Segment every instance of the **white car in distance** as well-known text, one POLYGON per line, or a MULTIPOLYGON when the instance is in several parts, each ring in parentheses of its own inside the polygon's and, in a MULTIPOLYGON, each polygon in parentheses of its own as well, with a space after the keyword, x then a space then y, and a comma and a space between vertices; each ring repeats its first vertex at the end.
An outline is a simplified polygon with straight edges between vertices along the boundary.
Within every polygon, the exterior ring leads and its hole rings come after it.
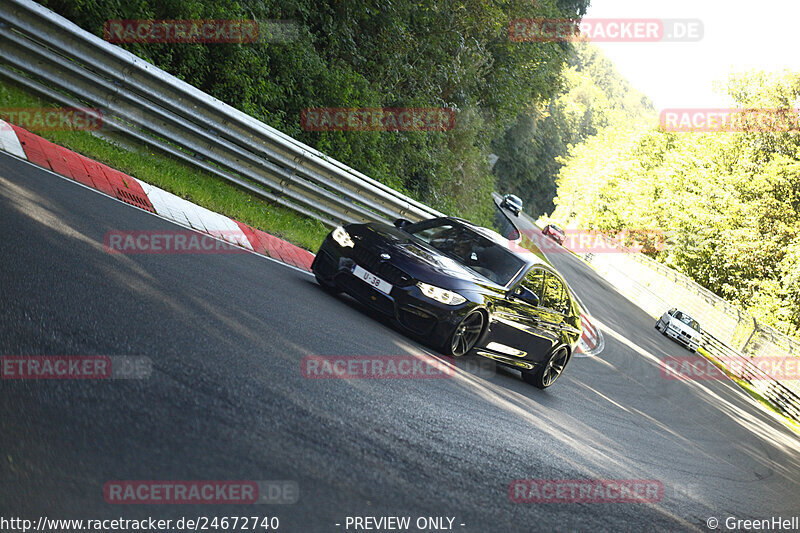
POLYGON ((695 353, 702 342, 702 332, 699 323, 687 314, 675 308, 673 308, 663 314, 656 323, 655 328, 665 335, 683 345, 693 353, 695 353))

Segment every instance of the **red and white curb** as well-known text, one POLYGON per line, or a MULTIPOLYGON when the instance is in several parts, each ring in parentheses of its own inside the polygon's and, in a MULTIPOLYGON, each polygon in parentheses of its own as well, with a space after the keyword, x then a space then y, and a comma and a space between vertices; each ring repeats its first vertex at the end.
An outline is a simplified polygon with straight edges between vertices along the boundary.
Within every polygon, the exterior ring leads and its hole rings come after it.
POLYGON ((575 353, 576 356, 589 357, 597 355, 603 351, 605 346, 604 338, 602 332, 595 327, 589 316, 582 312, 581 314, 582 334, 575 353))
POLYGON ((312 253, 260 230, 187 201, 175 195, 50 142, 19 127, 0 120, 0 149, 6 152, 80 183, 129 204, 158 215, 184 226, 223 240, 229 243, 288 264, 309 272, 314 257, 312 253))
POLYGON ((24 151, 16 134, 10 125, 0 119, 0 149, 4 151, 20 158, 27 159, 24 151))

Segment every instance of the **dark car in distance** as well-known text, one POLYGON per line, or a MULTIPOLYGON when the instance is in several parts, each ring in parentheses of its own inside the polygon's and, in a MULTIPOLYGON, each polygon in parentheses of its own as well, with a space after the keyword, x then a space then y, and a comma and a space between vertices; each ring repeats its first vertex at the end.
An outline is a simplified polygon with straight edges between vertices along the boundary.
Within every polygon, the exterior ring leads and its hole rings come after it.
POLYGON ((345 292, 370 308, 395 320, 403 330, 445 354, 457 356, 474 353, 521 371, 524 380, 540 388, 547 388, 560 376, 569 361, 581 335, 580 310, 566 283, 550 265, 531 253, 515 253, 499 234, 457 218, 443 217, 412 224, 400 218, 393 226, 382 223, 352 224, 334 229, 325 239, 311 266, 319 284, 332 292, 345 292))
POLYGON ((516 215, 514 216, 519 216, 523 206, 523 203, 521 199, 515 195, 511 194, 507 194, 503 196, 501 203, 501 207, 506 207, 516 215))
POLYGON ((561 245, 563 245, 565 238, 565 234, 564 230, 557 226, 553 224, 547 224, 542 231, 543 235, 550 237, 561 245))

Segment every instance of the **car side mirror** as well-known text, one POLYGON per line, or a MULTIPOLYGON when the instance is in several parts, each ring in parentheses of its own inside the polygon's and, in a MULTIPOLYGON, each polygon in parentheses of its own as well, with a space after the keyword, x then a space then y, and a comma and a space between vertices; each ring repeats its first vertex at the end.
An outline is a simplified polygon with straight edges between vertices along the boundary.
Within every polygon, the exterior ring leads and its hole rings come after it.
POLYGON ((394 226, 399 229, 403 229, 405 227, 411 224, 412 223, 408 220, 403 218, 398 218, 398 219, 394 221, 394 226))
POLYGON ((535 293, 528 289, 521 286, 511 291, 507 295, 508 299, 512 300, 514 299, 518 299, 532 306, 537 307, 540 302, 539 298, 535 293))
POLYGON ((524 293, 520 295, 520 299, 525 302, 534 307, 538 307, 540 302, 539 297, 533 292, 526 289, 524 293))

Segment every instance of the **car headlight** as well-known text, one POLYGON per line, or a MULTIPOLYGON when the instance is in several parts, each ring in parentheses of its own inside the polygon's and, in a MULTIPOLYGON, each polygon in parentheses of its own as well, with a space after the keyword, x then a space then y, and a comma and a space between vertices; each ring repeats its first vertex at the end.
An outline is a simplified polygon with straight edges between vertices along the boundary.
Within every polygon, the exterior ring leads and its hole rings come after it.
POLYGON ((444 304, 451 305, 458 305, 466 301, 466 298, 455 292, 447 290, 431 285, 420 282, 416 283, 423 295, 444 304))
POLYGON ((354 244, 353 240, 344 228, 339 226, 333 230, 332 234, 332 238, 342 247, 348 247, 353 248, 354 244))

